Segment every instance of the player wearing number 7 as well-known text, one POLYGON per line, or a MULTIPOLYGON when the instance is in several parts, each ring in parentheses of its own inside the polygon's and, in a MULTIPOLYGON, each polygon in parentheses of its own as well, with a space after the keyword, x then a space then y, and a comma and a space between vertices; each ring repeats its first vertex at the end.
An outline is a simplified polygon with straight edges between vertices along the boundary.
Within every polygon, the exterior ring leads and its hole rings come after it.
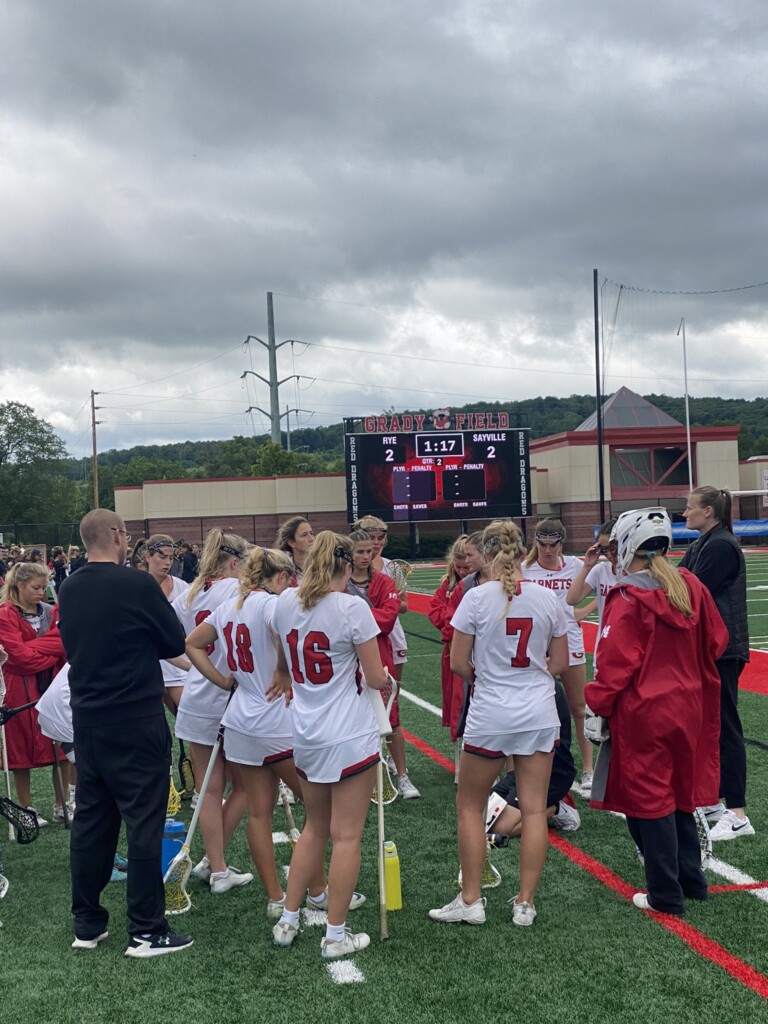
POLYGON ((464 733, 457 797, 458 840, 463 889, 453 902, 429 912, 433 921, 481 924, 485 922, 485 901, 481 896, 481 877, 486 848, 484 816, 490 790, 506 757, 514 754, 519 808, 522 816, 519 894, 512 899, 514 924, 531 925, 535 917, 534 898, 547 851, 547 792, 554 748, 560 733, 553 677, 568 663, 567 624, 563 609, 554 594, 523 579, 520 563, 525 554, 521 532, 510 519, 492 522, 482 534, 481 549, 491 561, 492 580, 467 592, 452 619, 454 630, 451 653, 451 669, 474 688, 464 733))
POLYGON ((384 688, 388 676, 381 662, 377 640, 379 627, 366 603, 344 592, 353 569, 353 546, 349 539, 325 530, 318 535, 307 556, 299 589, 288 589, 279 596, 271 625, 281 641, 273 693, 293 695, 294 764, 301 779, 306 812, 305 826, 292 857, 285 908, 272 934, 276 946, 291 946, 299 929, 299 909, 319 860, 323 859, 329 838, 333 843, 328 875, 328 908, 326 936, 321 943, 321 955, 327 959, 354 953, 370 944, 366 933, 353 934, 345 925, 360 865, 360 841, 379 762, 380 733, 373 708, 365 693, 365 685, 377 690, 384 688))
MULTIPOLYGON (((276 869, 272 836, 272 821, 279 778, 283 780, 298 797, 302 796, 301 784, 294 768, 292 714, 283 701, 268 701, 266 695, 277 665, 277 644, 271 626, 278 597, 289 585, 294 571, 294 563, 289 555, 279 550, 254 547, 242 566, 239 597, 216 610, 187 637, 187 653, 195 668, 212 683, 224 690, 230 690, 236 681, 237 688, 223 716, 225 756, 228 764, 237 764, 247 797, 249 813, 247 831, 249 849, 267 897, 267 917, 275 922, 280 916, 285 903, 285 895, 276 869), (227 662, 219 670, 205 651, 215 642, 227 662)), ((308 905, 316 909, 326 909, 324 862, 321 856, 309 885, 308 905)))

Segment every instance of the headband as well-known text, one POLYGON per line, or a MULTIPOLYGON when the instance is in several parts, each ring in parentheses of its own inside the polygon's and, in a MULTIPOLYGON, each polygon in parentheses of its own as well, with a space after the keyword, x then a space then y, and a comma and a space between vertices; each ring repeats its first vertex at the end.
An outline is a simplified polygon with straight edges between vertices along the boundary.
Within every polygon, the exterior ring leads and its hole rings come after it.
POLYGON ((344 561, 353 566, 354 566, 354 561, 352 556, 341 546, 337 546, 334 550, 333 554, 336 559, 340 559, 344 561))

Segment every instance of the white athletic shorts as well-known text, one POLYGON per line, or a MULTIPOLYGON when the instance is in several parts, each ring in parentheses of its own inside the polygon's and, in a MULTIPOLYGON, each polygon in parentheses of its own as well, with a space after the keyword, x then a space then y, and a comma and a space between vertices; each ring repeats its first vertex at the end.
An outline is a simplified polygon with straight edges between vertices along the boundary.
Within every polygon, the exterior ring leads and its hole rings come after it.
POLYGON ((314 783, 335 783, 376 765, 380 757, 380 738, 378 729, 362 736, 323 747, 302 747, 294 744, 294 760, 297 772, 300 777, 314 783))
POLYGON ((498 759, 512 755, 530 755, 536 752, 551 753, 559 740, 559 727, 504 734, 465 734, 463 742, 463 751, 491 759, 498 759))
POLYGON ((273 764, 291 758, 293 754, 293 739, 292 735, 280 737, 254 737, 225 727, 224 740, 224 747, 226 759, 231 762, 252 766, 263 766, 273 764))
POLYGON ((196 715, 192 715, 179 709, 176 716, 174 732, 177 738, 190 742, 212 747, 216 741, 221 720, 220 717, 212 718, 204 718, 196 715))

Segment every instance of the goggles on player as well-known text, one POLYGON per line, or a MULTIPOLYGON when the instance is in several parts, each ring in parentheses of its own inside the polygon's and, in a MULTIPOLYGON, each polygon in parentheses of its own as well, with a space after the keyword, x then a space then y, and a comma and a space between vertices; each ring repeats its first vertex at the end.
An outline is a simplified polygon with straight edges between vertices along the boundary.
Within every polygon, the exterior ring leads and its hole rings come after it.
POLYGON ((535 539, 539 547, 555 547, 562 543, 563 537, 559 534, 536 534, 535 539))

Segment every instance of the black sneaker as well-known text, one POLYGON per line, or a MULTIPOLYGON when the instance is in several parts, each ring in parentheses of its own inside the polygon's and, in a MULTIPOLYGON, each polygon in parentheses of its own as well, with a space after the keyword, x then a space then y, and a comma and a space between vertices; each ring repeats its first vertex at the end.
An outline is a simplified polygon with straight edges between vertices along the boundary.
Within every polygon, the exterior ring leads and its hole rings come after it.
POLYGON ((129 957, 140 958, 152 957, 180 951, 192 945, 194 940, 188 935, 177 934, 169 930, 168 932, 162 934, 144 935, 136 935, 131 938, 124 954, 129 957))

